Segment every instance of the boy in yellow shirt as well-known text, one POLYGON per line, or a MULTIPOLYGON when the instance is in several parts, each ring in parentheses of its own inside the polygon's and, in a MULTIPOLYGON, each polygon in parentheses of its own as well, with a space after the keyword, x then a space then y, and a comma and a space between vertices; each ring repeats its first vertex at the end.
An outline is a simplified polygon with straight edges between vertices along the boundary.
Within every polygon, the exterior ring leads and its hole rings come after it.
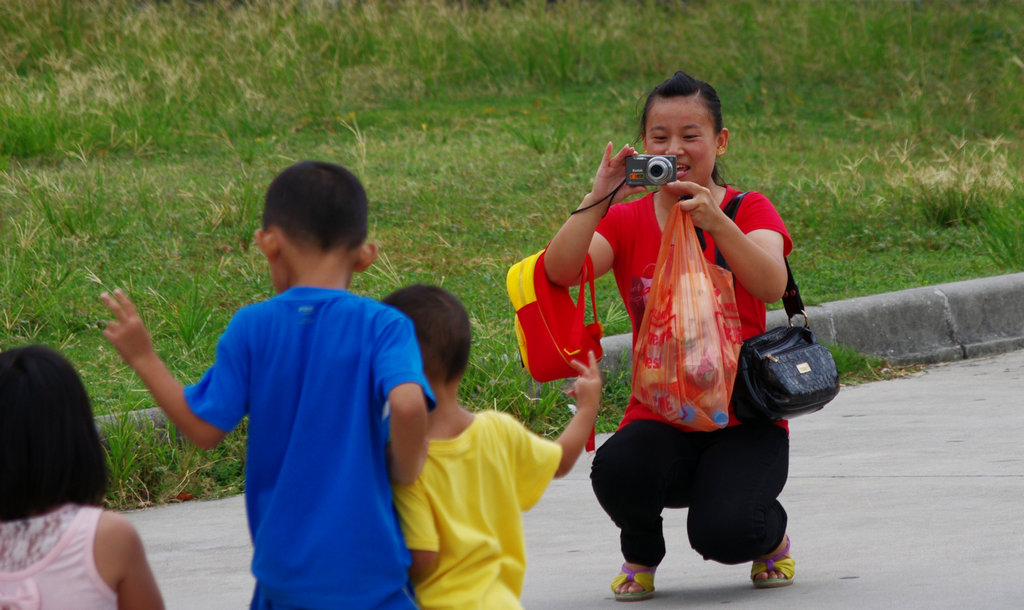
POLYGON ((510 414, 489 410, 472 413, 457 403, 457 390, 468 362, 471 339, 469 317, 456 297, 438 286, 414 285, 396 291, 382 300, 412 318, 423 359, 425 372, 436 399, 436 408, 428 415, 428 459, 420 476, 412 485, 393 485, 394 498, 405 538, 414 560, 410 572, 420 608, 519 608, 525 570, 525 546, 521 513, 537 503, 551 480, 569 473, 584 447, 595 422, 603 384, 594 354, 589 354, 589 366, 574 363, 580 374, 568 394, 576 398, 578 410, 556 442, 535 435, 510 414))

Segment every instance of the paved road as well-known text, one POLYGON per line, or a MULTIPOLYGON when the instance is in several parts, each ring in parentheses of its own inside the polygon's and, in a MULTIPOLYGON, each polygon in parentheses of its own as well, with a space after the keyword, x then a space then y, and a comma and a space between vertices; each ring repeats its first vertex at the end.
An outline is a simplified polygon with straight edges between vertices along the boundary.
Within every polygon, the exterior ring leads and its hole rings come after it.
MULTIPOLYGON (((638 607, 644 610, 681 607, 784 608, 1024 608, 1024 402, 1024 350, 940 366, 906 378, 845 388, 824 411, 791 422, 791 476, 781 498, 789 513, 797 573, 793 587, 754 591, 748 581, 749 565, 727 566, 701 560, 686 543, 684 510, 666 511, 665 523, 669 552, 656 577, 657 596, 638 607)), ((527 538, 528 566, 523 602, 526 608, 576 609, 615 606, 608 585, 620 565, 616 529, 600 509, 588 485, 589 456, 583 456, 570 476, 553 482, 539 504, 524 516, 527 538)), ((254 582, 247 569, 251 554, 241 497, 215 501, 186 503, 128 513, 140 532, 169 608, 246 608, 254 582)))

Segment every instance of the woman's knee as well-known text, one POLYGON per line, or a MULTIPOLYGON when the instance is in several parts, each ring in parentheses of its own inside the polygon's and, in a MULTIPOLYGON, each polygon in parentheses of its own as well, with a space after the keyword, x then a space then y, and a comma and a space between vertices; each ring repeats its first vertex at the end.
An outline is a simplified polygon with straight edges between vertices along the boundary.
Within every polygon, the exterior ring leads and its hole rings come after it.
POLYGON ((781 504, 776 501, 765 503, 751 501, 736 505, 732 511, 727 507, 691 507, 688 517, 688 535, 692 548, 706 559, 726 564, 742 563, 763 555, 776 546, 785 534, 787 523, 787 516, 781 504))
POLYGON ((614 518, 640 514, 647 515, 652 512, 657 516, 665 505, 667 489, 672 486, 672 466, 676 460, 674 447, 679 445, 674 428, 658 422, 638 421, 630 424, 607 439, 597 451, 591 470, 591 483, 596 496, 604 509, 614 518))
POLYGON ((706 560, 712 560, 724 563, 729 563, 737 548, 743 546, 742 539, 748 534, 740 532, 748 529, 741 524, 746 520, 738 516, 733 511, 717 510, 713 507, 706 508, 691 506, 688 512, 687 525, 688 536, 691 547, 706 560))

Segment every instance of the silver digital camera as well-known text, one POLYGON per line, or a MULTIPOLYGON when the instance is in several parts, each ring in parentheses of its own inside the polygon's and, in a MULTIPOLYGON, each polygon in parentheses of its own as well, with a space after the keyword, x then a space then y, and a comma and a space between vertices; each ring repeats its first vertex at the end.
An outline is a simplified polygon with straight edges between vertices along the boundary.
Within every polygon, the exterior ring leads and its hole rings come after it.
POLYGON ((626 158, 626 185, 662 185, 676 180, 677 172, 676 157, 672 155, 655 155, 639 154, 626 158))

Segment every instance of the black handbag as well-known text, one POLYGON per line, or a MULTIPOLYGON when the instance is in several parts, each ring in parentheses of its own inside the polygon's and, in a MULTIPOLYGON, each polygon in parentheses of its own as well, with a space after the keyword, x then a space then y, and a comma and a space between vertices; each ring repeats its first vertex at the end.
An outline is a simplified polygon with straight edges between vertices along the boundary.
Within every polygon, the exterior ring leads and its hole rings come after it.
POLYGON ((814 334, 809 327, 804 307, 787 260, 788 284, 783 300, 790 323, 784 327, 778 327, 744 341, 738 359, 738 370, 733 390, 732 401, 735 416, 742 422, 774 421, 789 419, 818 411, 837 396, 840 386, 838 373, 834 359, 827 347, 816 342, 814 334), (804 317, 805 326, 793 326, 791 320, 796 314, 804 317))
MULTIPOLYGON (((738 359, 738 369, 731 400, 735 415, 741 422, 770 422, 797 417, 818 411, 838 395, 840 384, 836 364, 828 348, 816 342, 814 334, 810 329, 803 302, 789 264, 786 260, 788 280, 783 299, 789 325, 772 329, 744 341, 738 359), (799 315, 804 317, 804 326, 792 326, 792 319, 799 315)), ((724 211, 733 220, 745 193, 740 193, 729 202, 724 211)), ((728 269, 723 257, 716 250, 716 263, 728 269)))

